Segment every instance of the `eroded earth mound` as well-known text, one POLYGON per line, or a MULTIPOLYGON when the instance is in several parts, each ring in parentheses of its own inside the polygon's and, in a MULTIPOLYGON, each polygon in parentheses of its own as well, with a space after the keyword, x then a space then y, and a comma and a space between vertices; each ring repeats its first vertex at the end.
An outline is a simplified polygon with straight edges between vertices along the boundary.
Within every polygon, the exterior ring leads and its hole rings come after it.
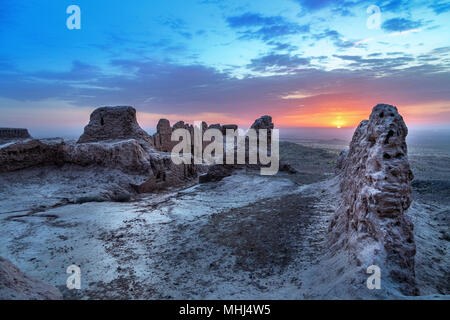
POLYGON ((77 142, 79 143, 83 143, 113 140, 120 140, 135 139, 144 145, 146 144, 153 145, 153 138, 139 126, 136 116, 136 111, 133 107, 127 106, 119 106, 115 107, 104 107, 96 109, 91 113, 89 124, 85 127, 84 132, 77 142))
POLYGON ((357 277, 364 283, 363 279, 367 278, 366 269, 373 264, 381 268, 385 281, 393 286, 387 290, 397 290, 406 295, 413 295, 417 293, 415 282, 414 256, 416 251, 413 233, 413 225, 405 213, 411 203, 411 183, 413 176, 408 160, 406 138, 408 131, 402 117, 394 106, 379 103, 373 110, 369 120, 362 121, 355 132, 348 152, 341 155, 339 163, 342 171, 340 175, 340 202, 329 229, 332 251, 338 252, 344 250, 349 253, 349 259, 361 270, 357 277))
POLYGON ((63 297, 61 293, 57 288, 36 279, 30 277, 21 271, 12 263, 10 261, 0 257, 0 300, 61 300, 63 297))

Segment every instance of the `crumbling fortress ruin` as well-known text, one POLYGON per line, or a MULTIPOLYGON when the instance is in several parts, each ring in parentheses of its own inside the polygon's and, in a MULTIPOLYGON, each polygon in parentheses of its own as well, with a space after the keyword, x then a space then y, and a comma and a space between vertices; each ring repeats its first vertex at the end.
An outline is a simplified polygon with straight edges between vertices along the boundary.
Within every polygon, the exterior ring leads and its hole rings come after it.
POLYGON ((0 128, 0 143, 5 142, 12 140, 28 139, 31 138, 31 137, 27 129, 19 128, 0 128))
POLYGON ((6 172, 44 165, 55 165, 62 166, 68 164, 86 167, 96 166, 113 169, 117 169, 127 174, 141 176, 140 183, 129 183, 139 193, 149 192, 183 184, 197 177, 197 168, 193 165, 176 165, 171 162, 170 155, 160 152, 154 148, 154 138, 141 129, 136 120, 136 110, 131 107, 121 107, 105 107, 97 109, 93 112, 83 134, 76 143, 63 141, 62 139, 22 139, 12 138, 8 144, 0 149, 0 172, 6 172))
POLYGON ((125 106, 120 106, 116 107, 102 107, 95 110, 91 113, 89 124, 85 127, 84 132, 79 139, 77 143, 87 143, 103 141, 121 140, 134 139, 144 146, 147 145, 153 145, 153 138, 138 125, 136 115, 136 111, 133 107, 125 106))
MULTIPOLYGON (((61 139, 33 139, 26 129, 5 129, 0 132, 10 143, 0 148, 0 172, 7 172, 45 165, 78 165, 84 167, 101 167, 120 170, 126 174, 141 176, 140 183, 130 182, 130 186, 138 193, 145 193, 185 184, 191 182, 207 169, 202 165, 188 164, 173 164, 170 153, 172 149, 178 142, 171 140, 172 132, 181 128, 187 129, 191 134, 192 141, 195 127, 180 120, 171 128, 169 120, 161 119, 157 126, 157 132, 152 136, 143 130, 137 122, 135 108, 127 106, 101 107, 92 112, 90 120, 83 133, 76 143, 65 141, 61 139)), ((255 122, 259 128, 273 129, 273 123, 268 115, 255 122)), ((237 125, 231 124, 226 125, 212 124, 209 128, 216 128, 225 133, 227 129, 238 130, 237 125)), ((202 121, 202 132, 208 129, 208 124, 202 121)), ((203 148, 209 143, 203 141, 203 148)), ((227 175, 231 174, 231 170, 227 170, 227 175)))
POLYGON ((341 169, 340 178, 340 203, 329 228, 332 251, 337 253, 343 250, 349 253, 350 264, 356 264, 360 270, 356 282, 365 287, 364 281, 367 277, 366 270, 368 266, 375 265, 381 267, 386 290, 399 291, 406 295, 416 295, 414 259, 416 249, 413 234, 413 226, 405 214, 411 203, 411 183, 413 175, 408 161, 406 139, 408 130, 396 107, 380 103, 373 110, 369 120, 362 121, 355 132, 348 151, 341 156, 338 165, 341 169))

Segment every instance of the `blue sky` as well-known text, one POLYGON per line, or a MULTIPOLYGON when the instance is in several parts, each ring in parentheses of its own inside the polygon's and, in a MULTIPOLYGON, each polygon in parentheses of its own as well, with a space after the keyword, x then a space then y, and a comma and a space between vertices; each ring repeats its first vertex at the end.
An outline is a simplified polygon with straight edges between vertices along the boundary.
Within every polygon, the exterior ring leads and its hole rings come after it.
POLYGON ((20 1, 2 0, 0 4, 0 74, 0 126, 29 127, 39 133, 51 127, 55 131, 67 129, 80 131, 95 107, 106 105, 133 105, 139 110, 141 124, 151 128, 159 118, 246 123, 265 113, 271 114, 280 126, 352 126, 369 113, 372 106, 379 102, 396 104, 412 124, 447 126, 450 121, 450 45, 449 41, 450 5, 449 1, 407 1, 399 0, 377 1, 317 1, 307 0, 247 1, 191 0, 177 1, 60 0, 20 1), (69 30, 66 26, 66 8, 73 3, 81 8, 81 30, 69 30), (371 4, 380 7, 381 21, 379 28, 367 28, 367 21, 372 13, 366 10, 371 4))

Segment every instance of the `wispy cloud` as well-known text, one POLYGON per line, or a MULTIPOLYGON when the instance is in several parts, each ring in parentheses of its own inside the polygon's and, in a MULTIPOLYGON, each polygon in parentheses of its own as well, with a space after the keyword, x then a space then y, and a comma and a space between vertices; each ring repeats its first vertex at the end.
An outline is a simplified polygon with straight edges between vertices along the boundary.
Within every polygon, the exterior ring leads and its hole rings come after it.
POLYGON ((297 34, 308 33, 310 29, 309 25, 301 25, 297 23, 288 21, 283 16, 264 16, 260 14, 246 12, 242 15, 229 17, 227 19, 228 24, 231 28, 238 29, 241 39, 259 39, 267 41, 285 36, 297 34))
POLYGON ((309 10, 311 10, 313 11, 321 9, 330 5, 334 4, 335 1, 333 0, 297 0, 298 3, 303 7, 309 10))
POLYGON ((438 2, 440 1, 433 1, 433 3, 429 5, 430 9, 431 7, 435 13, 439 15, 440 14, 450 11, 450 2, 446 1, 438 2))
POLYGON ((346 49, 354 47, 363 46, 367 42, 371 40, 369 39, 357 40, 351 40, 347 39, 341 34, 338 31, 334 30, 327 29, 321 33, 313 35, 313 38, 317 40, 328 39, 330 39, 333 43, 338 49, 346 49))
POLYGON ((83 2, 83 29, 79 32, 65 30, 63 5, 56 1, 22 2, 26 10, 14 7, 13 0, 4 0, 0 9, 0 36, 4 44, 0 56, 0 109, 8 110, 8 103, 19 109, 24 106, 40 108, 48 101, 82 107, 123 104, 136 106, 139 111, 156 116, 209 115, 231 119, 237 115, 247 122, 264 113, 272 114, 280 119, 295 119, 300 126, 311 116, 319 120, 327 111, 337 116, 347 106, 356 110, 353 115, 360 118, 362 108, 382 101, 402 105, 445 105, 450 99, 448 87, 450 63, 448 38, 445 32, 449 24, 443 14, 449 10, 448 1, 396 0, 344 0, 340 1, 298 0, 284 0, 276 3, 269 0, 259 0, 255 2, 208 0, 190 2, 179 0, 168 6, 165 2, 144 1, 138 5, 100 0, 83 2), (366 20, 370 16, 365 9, 373 3, 381 7, 382 31, 367 29, 366 20), (39 20, 38 10, 52 16, 62 11, 61 18, 39 20), (10 24, 20 16, 19 23, 10 24))
POLYGON ((172 29, 175 33, 187 39, 192 39, 192 33, 187 30, 187 24, 183 19, 179 18, 164 18, 161 23, 167 26, 172 29))
POLYGON ((392 18, 382 23, 382 29, 389 32, 402 32, 410 30, 417 29, 423 26, 425 24, 421 21, 417 21, 411 20, 404 18, 392 18))
POLYGON ((300 55, 280 54, 273 53, 256 59, 252 59, 250 65, 249 63, 248 68, 254 71, 265 72, 269 71, 276 72, 292 72, 298 69, 298 68, 306 66, 310 64, 310 59, 299 56, 300 55))
MULTIPOLYGON (((294 113, 301 114, 316 113, 327 108, 343 108, 347 105, 364 108, 382 101, 398 104, 420 104, 436 101, 450 101, 450 93, 446 85, 450 82, 450 72, 438 64, 407 67, 412 58, 408 57, 384 58, 365 58, 355 55, 336 55, 335 57, 349 62, 354 68, 341 69, 326 71, 313 68, 302 69, 297 67, 307 63, 302 57, 296 56, 272 54, 252 61, 251 67, 265 71, 269 68, 290 68, 291 73, 246 77, 239 79, 211 68, 199 65, 181 65, 168 62, 149 60, 144 61, 121 59, 110 62, 115 66, 123 69, 126 74, 114 75, 95 70, 96 78, 80 80, 76 85, 64 76, 41 71, 40 78, 25 72, 21 74, 3 74, 0 78, 0 96, 21 101, 58 100, 81 106, 123 105, 135 105, 140 111, 155 114, 175 114, 184 115, 205 113, 220 114, 231 117, 238 115, 242 121, 248 121, 264 113, 272 113, 279 117, 294 113), (381 70, 386 73, 395 74, 395 77, 389 75, 374 77, 374 73, 381 70), (395 69, 400 65, 403 69, 395 69)), ((83 63, 79 62, 73 65, 80 65, 89 70, 83 63)))

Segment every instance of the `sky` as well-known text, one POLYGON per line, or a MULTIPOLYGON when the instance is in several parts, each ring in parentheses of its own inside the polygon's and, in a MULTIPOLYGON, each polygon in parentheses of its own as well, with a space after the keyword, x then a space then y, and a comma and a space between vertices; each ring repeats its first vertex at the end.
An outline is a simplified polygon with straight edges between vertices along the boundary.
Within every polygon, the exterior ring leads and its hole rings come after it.
POLYGON ((408 126, 430 128, 448 128, 450 123, 450 1, 364 0, 360 1, 302 0, 181 0, 167 1, 145 0, 122 1, 116 0, 0 0, 0 127, 26 127, 38 136, 80 134, 88 121, 90 112, 101 106, 130 105, 138 109, 138 120, 144 128, 153 129, 159 119, 194 121, 203 120, 209 123, 234 123, 247 128, 259 115, 270 114, 278 128, 354 128, 362 119, 367 119, 373 106, 380 102, 397 105, 408 126), (81 29, 68 29, 66 23, 70 15, 65 11, 70 4, 80 7, 81 29))

